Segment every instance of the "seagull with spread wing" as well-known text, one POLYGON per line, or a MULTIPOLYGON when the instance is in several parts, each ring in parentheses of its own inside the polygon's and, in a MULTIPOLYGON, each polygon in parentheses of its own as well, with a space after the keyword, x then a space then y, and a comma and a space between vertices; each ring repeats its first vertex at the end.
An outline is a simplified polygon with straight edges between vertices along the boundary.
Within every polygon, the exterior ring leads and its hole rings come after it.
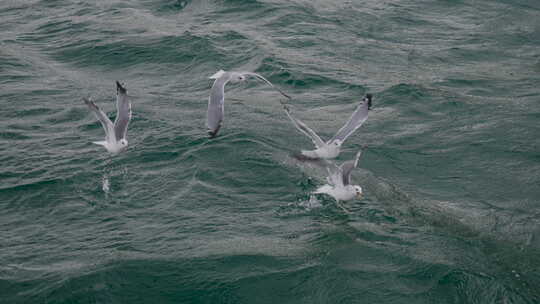
MULTIPOLYGON (((351 176, 352 170, 356 168, 358 164, 361 154, 360 150, 356 155, 354 160, 345 161, 340 167, 332 163, 327 166, 328 173, 327 182, 328 183, 318 188, 313 194, 326 194, 331 196, 337 201, 339 206, 339 201, 347 201, 356 198, 361 199, 363 194, 362 187, 358 185, 351 185, 351 176)), ((344 209, 341 205, 340 207, 344 209)))
POLYGON ((207 125, 209 137, 215 137, 221 128, 224 115, 224 88, 227 83, 237 83, 245 81, 249 77, 253 77, 264 82, 275 89, 284 96, 290 99, 288 95, 272 84, 272 83, 262 76, 256 73, 248 72, 228 72, 221 70, 210 76, 210 79, 215 79, 215 80, 212 86, 208 104, 207 119, 207 125))
POLYGON ((126 149, 128 145, 127 136, 127 129, 132 115, 130 102, 127 95, 127 90, 116 80, 117 94, 116 104, 117 110, 117 114, 114 124, 106 115, 92 100, 85 98, 83 99, 85 103, 95 115, 102 125, 105 132, 105 141, 92 142, 98 145, 104 146, 107 151, 113 153, 118 153, 126 149))
POLYGON ((371 108, 372 96, 371 94, 366 94, 362 101, 353 113, 346 124, 329 140, 325 142, 310 128, 297 118, 293 117, 288 106, 284 103, 282 103, 286 113, 297 129, 310 138, 314 144, 316 149, 314 150, 302 150, 301 154, 304 158, 311 159, 320 159, 318 158, 329 159, 336 158, 339 154, 343 143, 348 137, 366 121, 368 117, 368 112, 371 108))

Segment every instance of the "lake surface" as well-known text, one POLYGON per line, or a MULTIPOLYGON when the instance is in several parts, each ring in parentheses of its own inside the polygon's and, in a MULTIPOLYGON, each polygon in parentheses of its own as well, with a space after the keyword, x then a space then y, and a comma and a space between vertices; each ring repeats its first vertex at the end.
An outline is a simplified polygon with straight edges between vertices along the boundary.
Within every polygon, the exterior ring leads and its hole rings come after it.
POLYGON ((328 1, 317 0, 83 1, 51 1, 3 0, 0 7, 0 303, 540 303, 540 2, 523 0, 433 1, 404 0, 328 1), (291 158, 296 151, 313 148, 310 140, 295 129, 281 108, 282 96, 258 81, 226 85, 225 121, 218 137, 210 140, 206 134, 206 107, 212 81, 209 77, 220 69, 258 72, 294 98, 289 102, 292 113, 328 139, 341 127, 366 93, 373 93, 373 108, 366 123, 346 141, 337 163, 351 159, 360 148, 364 152, 351 180, 364 188, 364 199, 344 203, 350 213, 343 212, 330 197, 309 195, 325 182, 326 170, 291 158), (132 101, 133 115, 128 134, 129 149, 114 156, 90 142, 104 139, 103 129, 81 99, 90 96, 111 117, 115 116, 115 80, 125 83, 132 101))

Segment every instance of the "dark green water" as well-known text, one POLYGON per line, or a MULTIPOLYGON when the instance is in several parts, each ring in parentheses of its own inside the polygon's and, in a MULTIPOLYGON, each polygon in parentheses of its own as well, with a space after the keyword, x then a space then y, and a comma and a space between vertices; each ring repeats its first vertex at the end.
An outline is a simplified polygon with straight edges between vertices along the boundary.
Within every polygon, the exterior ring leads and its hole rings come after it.
POLYGON ((29 1, 2 0, 0 8, 0 303, 540 303, 540 3, 536 1, 441 1, 202 0, 198 1, 29 1), (352 181, 363 186, 366 198, 346 204, 352 214, 343 213, 328 197, 310 203, 308 194, 324 183, 325 171, 292 160, 290 153, 311 147, 311 141, 295 130, 282 111, 277 93, 257 82, 227 86, 225 123, 219 137, 210 141, 205 134, 205 115, 212 74, 220 69, 257 71, 294 97, 290 108, 326 139, 341 127, 364 93, 374 93, 374 107, 367 122, 346 143, 338 161, 350 159, 363 145, 367 146, 352 181), (133 117, 128 135, 130 146, 127 152, 112 157, 90 141, 103 140, 102 128, 82 102, 82 97, 91 96, 110 116, 114 115, 114 80, 125 82, 133 102, 133 117))

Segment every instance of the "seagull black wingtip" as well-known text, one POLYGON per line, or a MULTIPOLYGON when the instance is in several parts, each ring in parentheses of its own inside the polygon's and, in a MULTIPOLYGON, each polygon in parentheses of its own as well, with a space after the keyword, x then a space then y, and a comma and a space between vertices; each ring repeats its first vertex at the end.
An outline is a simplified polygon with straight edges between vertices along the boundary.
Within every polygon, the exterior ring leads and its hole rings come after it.
POLYGON ((116 80, 117 92, 124 94, 126 94, 127 91, 126 90, 120 83, 121 82, 117 81, 116 80))
POLYGON ((366 97, 368 102, 368 110, 370 110, 372 106, 372 99, 373 95, 369 93, 367 95, 366 93, 366 97))
POLYGON ((285 93, 281 92, 283 96, 289 99, 290 101, 292 98, 292 97, 285 93))
POLYGON ((207 133, 210 139, 212 139, 216 137, 217 137, 217 135, 220 129, 220 127, 215 130, 207 130, 207 133))
POLYGON ((84 97, 83 100, 86 105, 91 106, 95 106, 94 102, 89 98, 84 97))

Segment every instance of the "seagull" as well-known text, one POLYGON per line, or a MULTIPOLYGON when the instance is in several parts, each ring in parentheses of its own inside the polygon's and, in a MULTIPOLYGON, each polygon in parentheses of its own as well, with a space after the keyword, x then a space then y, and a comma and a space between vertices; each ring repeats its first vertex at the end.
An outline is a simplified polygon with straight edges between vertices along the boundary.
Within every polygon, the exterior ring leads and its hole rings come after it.
POLYGON ((354 160, 350 160, 345 162, 339 167, 333 163, 327 167, 329 175, 327 178, 327 184, 323 185, 313 192, 313 194, 326 194, 332 196, 337 202, 338 206, 339 206, 346 211, 348 211, 339 204, 340 201, 349 201, 356 197, 356 198, 361 199, 363 194, 361 186, 357 185, 351 185, 351 174, 353 169, 357 167, 361 155, 361 151, 358 151, 354 160))
POLYGON ((272 83, 262 76, 258 74, 250 72, 228 72, 220 70, 208 78, 215 80, 212 86, 208 104, 207 119, 207 123, 208 133, 211 138, 215 137, 219 131, 221 127, 224 115, 224 88, 227 83, 237 83, 245 81, 249 77, 253 77, 266 83, 274 88, 284 96, 291 100, 291 97, 272 84, 272 83))
POLYGON ((303 149, 301 152, 301 157, 305 159, 317 159, 321 158, 326 159, 332 159, 337 157, 340 152, 341 146, 346 139, 368 119, 368 112, 371 108, 372 96, 371 94, 366 94, 362 101, 353 113, 347 123, 329 140, 325 142, 311 129, 301 121, 291 115, 290 110, 284 102, 282 104, 286 113, 297 129, 310 138, 317 149, 308 151, 303 149))
POLYGON ((130 102, 127 95, 127 90, 116 80, 117 94, 116 106, 117 108, 117 115, 114 124, 112 122, 100 108, 91 100, 87 98, 83 98, 86 105, 92 110, 96 117, 101 123, 105 131, 105 141, 92 142, 98 145, 104 146, 107 151, 116 154, 126 149, 128 145, 128 142, 126 137, 128 125, 132 115, 130 102))

